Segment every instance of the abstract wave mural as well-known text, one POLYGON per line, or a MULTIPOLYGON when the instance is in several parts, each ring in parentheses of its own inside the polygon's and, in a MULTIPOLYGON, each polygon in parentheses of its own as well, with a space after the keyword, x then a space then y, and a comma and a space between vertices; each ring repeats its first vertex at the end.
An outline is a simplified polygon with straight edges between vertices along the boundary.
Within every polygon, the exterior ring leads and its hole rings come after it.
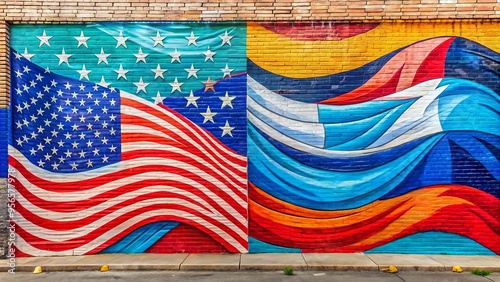
MULTIPOLYGON (((351 252, 370 251, 379 252, 500 254, 500 80, 500 56, 495 44, 496 51, 468 38, 449 35, 449 27, 438 27, 427 24, 395 24, 365 25, 334 24, 327 26, 318 22, 318 34, 313 24, 253 24, 248 25, 248 136, 249 232, 250 252, 351 252), (389 31, 408 30, 407 36, 389 31)), ((464 34, 473 33, 462 26, 464 34)))
POLYGON ((227 22, 207 23, 169 22, 131 23, 112 22, 68 25, 11 25, 11 85, 8 164, 16 191, 17 256, 77 255, 102 253, 249 252, 370 252, 499 255, 500 247, 500 47, 498 23, 330 23, 326 22, 280 23, 227 22))
POLYGON ((16 26, 12 27, 11 86, 12 137, 9 148, 9 166, 16 171, 9 176, 15 185, 18 195, 16 206, 17 255, 38 256, 106 253, 171 252, 247 252, 246 133, 246 89, 245 24, 240 24, 104 23, 88 25, 74 25, 16 26))

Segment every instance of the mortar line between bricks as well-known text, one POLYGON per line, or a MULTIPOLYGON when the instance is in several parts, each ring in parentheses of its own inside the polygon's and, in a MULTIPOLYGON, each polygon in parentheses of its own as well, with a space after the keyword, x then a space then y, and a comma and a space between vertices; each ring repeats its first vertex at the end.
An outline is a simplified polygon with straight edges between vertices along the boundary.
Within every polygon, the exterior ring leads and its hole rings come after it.
POLYGON ((380 271, 381 269, 380 270, 380 265, 370 258, 370 256, 369 256, 365 253, 363 251, 363 255, 364 255, 376 265, 378 270, 380 271))

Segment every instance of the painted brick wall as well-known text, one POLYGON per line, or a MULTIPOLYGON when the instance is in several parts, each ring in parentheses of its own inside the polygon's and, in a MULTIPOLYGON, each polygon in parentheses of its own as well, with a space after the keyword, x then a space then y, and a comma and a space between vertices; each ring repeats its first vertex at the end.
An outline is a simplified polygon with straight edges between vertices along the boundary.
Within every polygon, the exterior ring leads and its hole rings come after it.
POLYGON ((496 207, 500 203, 499 106, 499 37, 498 23, 489 22, 467 23, 420 23, 412 22, 348 24, 336 23, 247 23, 248 87, 248 182, 249 204, 249 252, 384 252, 391 253, 496 254, 500 248, 498 228, 500 218, 496 207))
MULTIPOLYGON (((454 29, 441 34, 442 36, 459 35, 466 29, 471 29, 478 33, 466 37, 487 47, 496 40, 495 29, 484 28, 484 25, 498 22, 500 11, 500 4, 495 0, 459 0, 381 1, 242 1, 138 1, 114 0, 105 1, 0 1, 0 108, 4 109, 8 107, 10 96, 9 43, 9 24, 41 24, 60 24, 109 21, 187 21, 240 21, 244 22, 251 21, 261 22, 266 21, 325 21, 365 23, 376 25, 381 22, 388 23, 396 23, 402 20, 412 20, 411 24, 405 26, 406 30, 413 31, 413 23, 419 24, 426 23, 431 26, 444 24, 454 29), (468 27, 461 29, 461 24, 468 27)), ((283 61, 277 63, 273 60, 260 64, 265 69, 272 68, 280 64, 297 63, 296 57, 300 56, 290 56, 291 62, 283 61)), ((257 57, 259 51, 264 57, 270 55, 253 45, 248 50, 250 56, 257 57)), ((254 27, 254 34, 249 34, 250 46, 252 41, 259 32, 254 27)), ((0 142, 0 154, 6 150, 6 142, 0 142)), ((0 238, 5 238, 6 230, 0 227, 0 238)), ((333 68, 323 65, 317 69, 332 71, 333 68)), ((359 52, 364 56, 368 55, 375 59, 375 53, 359 52)), ((6 170, 0 164, 0 177, 6 174, 6 170)), ((0 199, 0 204, 4 203, 7 199, 3 195, 0 199)), ((316 22, 315 26, 324 26, 323 22, 316 22)), ((416 41, 419 33, 411 33, 416 41)), ((425 237, 418 237, 418 240, 430 240, 425 237)), ((166 245, 156 249, 169 249, 166 245)), ((317 45, 313 48, 330 48, 317 45)), ((303 75, 319 75, 308 72, 303 75)), ((7 218, 4 211, 0 217, 7 218)), ((5 155, 3 155, 2 163, 6 162, 5 155)), ((309 34, 304 32, 298 37, 309 34)), ((286 75, 287 70, 283 70, 282 74, 286 75)), ((271 23, 266 28, 273 28, 271 23)), ((302 54, 297 49, 295 54, 302 54)), ((0 131, 6 131, 5 126, 0 131)), ((0 116, 4 116, 0 111, 0 116)))

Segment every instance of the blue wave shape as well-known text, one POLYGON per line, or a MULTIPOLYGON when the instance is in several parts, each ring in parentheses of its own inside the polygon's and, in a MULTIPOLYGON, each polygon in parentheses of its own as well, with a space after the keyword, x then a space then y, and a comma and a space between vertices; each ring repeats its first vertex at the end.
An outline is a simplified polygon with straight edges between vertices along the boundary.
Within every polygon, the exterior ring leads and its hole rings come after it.
POLYGON ((392 190, 406 177, 440 138, 433 138, 425 141, 416 148, 392 161, 367 170, 346 172, 324 170, 310 167, 286 155, 276 148, 255 130, 253 126, 248 125, 248 153, 249 157, 248 169, 249 181, 269 194, 282 200, 304 207, 322 210, 350 209, 362 206, 379 198, 392 190))
POLYGON ((179 222, 167 221, 158 221, 160 222, 155 222, 142 226, 128 234, 117 242, 109 247, 101 251, 100 253, 143 253, 166 234, 179 225, 179 222))
POLYGON ((399 196, 422 187, 439 184, 459 184, 473 187, 488 193, 500 199, 500 137, 490 134, 468 131, 463 132, 451 132, 446 134, 434 147, 428 154, 400 184, 380 199, 385 199, 399 196))
POLYGON ((482 45, 466 39, 458 37, 452 43, 449 48, 446 59, 445 68, 445 77, 461 78, 474 81, 487 87, 500 94, 500 83, 498 83, 500 76, 500 54, 482 45))
POLYGON ((451 78, 446 78, 441 81, 440 86, 447 86, 446 90, 438 97, 439 107, 439 116, 441 125, 444 131, 472 130, 482 132, 500 135, 500 101, 499 95, 486 86, 467 80, 451 78))
POLYGON ((484 246, 469 238, 457 234, 441 232, 431 231, 427 232, 417 233, 391 242, 364 252, 367 253, 383 253, 416 254, 426 254, 467 255, 496 255, 496 254, 484 246))
POLYGON ((391 148, 372 154, 368 154, 359 156, 331 157, 323 155, 316 155, 304 152, 293 148, 283 143, 277 141, 254 126, 250 125, 254 131, 263 137, 272 145, 283 153, 297 161, 311 167, 325 170, 342 171, 346 172, 367 170, 379 166, 396 159, 400 156, 407 153, 429 139, 436 138, 440 138, 440 136, 429 136, 410 141, 399 146, 391 148))

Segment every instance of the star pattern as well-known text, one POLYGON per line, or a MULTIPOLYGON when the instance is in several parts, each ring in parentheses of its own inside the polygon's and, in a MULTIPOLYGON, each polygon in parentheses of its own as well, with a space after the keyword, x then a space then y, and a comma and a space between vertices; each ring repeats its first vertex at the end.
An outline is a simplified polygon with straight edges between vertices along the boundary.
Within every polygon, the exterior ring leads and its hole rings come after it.
POLYGON ((42 68, 31 63, 25 59, 21 58, 15 60, 11 66, 16 74, 20 71, 23 75, 15 80, 12 88, 27 89, 11 97, 14 123, 12 132, 13 146, 34 164, 41 168, 49 171, 68 172, 79 172, 99 167, 119 160, 120 146, 119 92, 111 92, 107 89, 93 83, 68 79, 64 77, 48 73, 42 68))
MULTIPOLYGON (((198 117, 203 117, 199 124, 214 124, 209 128, 217 137, 232 138, 224 123, 231 111, 239 108, 235 107, 233 101, 238 95, 217 86, 221 79, 232 78, 235 67, 235 60, 243 61, 245 58, 244 51, 238 60, 237 56, 225 57, 217 53, 234 48, 231 41, 234 37, 234 29, 223 29, 213 35, 211 39, 200 37, 200 30, 195 28, 188 30, 186 34, 178 35, 157 27, 138 37, 125 26, 115 30, 111 30, 106 33, 109 37, 107 44, 100 38, 92 41, 95 31, 90 32, 85 28, 78 28, 68 32, 69 40, 60 40, 61 32, 55 32, 50 28, 42 29, 33 35, 37 47, 48 55, 54 56, 54 63, 47 64, 36 57, 36 62, 44 67, 43 74, 59 73, 62 67, 66 76, 71 70, 75 79, 94 82, 97 87, 108 87, 112 85, 123 91, 123 85, 132 85, 126 91, 145 97, 156 104, 167 103, 172 95, 178 95, 182 100, 182 107, 196 109, 198 117), (88 55, 96 57, 95 61, 88 62, 88 55), (173 66, 165 68, 165 64, 168 59, 173 66), (178 73, 182 70, 186 71, 185 75, 178 73), (221 108, 215 113, 210 110, 221 108), (171 88, 165 89, 166 82, 171 88), (87 54, 84 60, 81 54, 87 54), (100 71, 107 67, 107 72, 100 71), (200 91, 208 94, 201 95, 200 91)), ((23 46, 24 52, 14 52, 13 58, 24 58, 31 60, 38 52, 28 52, 28 48, 32 51, 33 45, 23 46)), ((23 75, 23 69, 13 75, 23 75)), ((235 127, 229 118, 230 127, 235 127)), ((28 88, 18 88, 21 92, 28 88)))

